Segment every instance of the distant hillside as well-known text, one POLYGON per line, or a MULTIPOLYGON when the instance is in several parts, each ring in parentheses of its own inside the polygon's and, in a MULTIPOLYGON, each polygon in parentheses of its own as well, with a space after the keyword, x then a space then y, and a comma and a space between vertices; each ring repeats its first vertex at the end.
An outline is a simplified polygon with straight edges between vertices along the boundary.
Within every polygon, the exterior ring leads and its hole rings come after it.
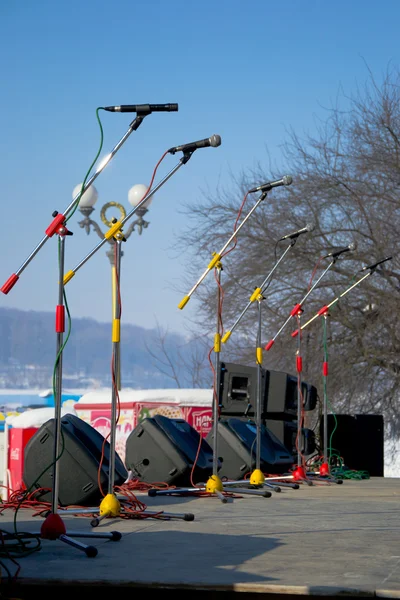
MULTIPOLYGON (((54 366, 56 349, 55 315, 51 313, 0 308, 0 387, 24 387, 31 385, 49 386, 54 366)), ((192 386, 190 373, 186 372, 179 357, 186 342, 179 334, 168 334, 164 341, 165 352, 162 351, 157 330, 148 330, 134 325, 124 324, 121 328, 121 373, 122 383, 125 387, 148 388, 178 387, 170 376, 171 368, 162 366, 159 360, 165 362, 166 353, 175 367, 182 386, 192 386), (156 358, 150 355, 148 347, 156 358)), ((74 387, 84 387, 87 380, 94 379, 100 383, 107 384, 111 381, 111 324, 104 324, 88 318, 74 318, 70 334, 63 353, 63 382, 70 381, 74 387)), ((67 341, 68 335, 68 319, 63 341, 67 341)))

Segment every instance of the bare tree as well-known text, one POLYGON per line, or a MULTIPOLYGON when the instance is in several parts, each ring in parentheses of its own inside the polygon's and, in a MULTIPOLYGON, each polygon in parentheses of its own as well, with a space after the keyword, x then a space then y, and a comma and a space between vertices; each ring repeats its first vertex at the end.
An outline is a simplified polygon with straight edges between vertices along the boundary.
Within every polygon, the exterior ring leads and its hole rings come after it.
POLYGON ((152 360, 154 366, 165 376, 171 379, 175 384, 177 388, 189 387, 194 388, 211 387, 212 379, 207 367, 207 340, 201 337, 191 337, 188 341, 175 335, 171 337, 167 329, 163 329, 158 323, 152 347, 145 342, 145 346, 148 353, 152 360))
MULTIPOLYGON (((305 324, 321 307, 335 299, 367 272, 360 269, 391 255, 391 260, 370 271, 371 275, 333 305, 328 318, 328 336, 323 340, 322 318, 317 319, 302 333, 303 378, 320 388, 324 347, 329 353, 329 402, 336 412, 383 413, 391 434, 400 429, 400 324, 399 263, 400 195, 400 75, 397 69, 387 71, 379 85, 370 73, 364 88, 349 98, 344 98, 345 110, 335 106, 319 124, 315 135, 302 137, 291 129, 283 148, 284 171, 271 167, 267 173, 261 166, 232 178, 231 187, 204 194, 202 201, 186 205, 189 227, 180 237, 178 244, 192 245, 193 253, 187 273, 187 284, 192 286, 212 258, 212 252, 218 252, 236 228, 241 200, 245 200, 239 223, 255 204, 260 195, 247 193, 253 186, 291 174, 293 178, 292 186, 273 189, 260 204, 239 232, 223 259, 223 327, 228 331, 248 302, 253 290, 262 282, 291 241, 277 242, 283 235, 304 227, 312 221, 315 230, 298 238, 278 267, 261 303, 263 319, 263 345, 272 339, 298 303, 327 268, 326 272, 304 303, 300 323, 305 324), (357 250, 344 253, 334 260, 325 257, 332 248, 345 247, 354 242, 357 250)), ((224 358, 248 364, 255 363, 257 312, 255 302, 245 314, 236 331, 222 349, 224 358)), ((264 367, 295 373, 296 341, 290 334, 299 324, 293 318, 264 355, 264 367)), ((215 320, 216 284, 210 275, 195 292, 200 305, 197 322, 204 332, 212 332, 215 320)))

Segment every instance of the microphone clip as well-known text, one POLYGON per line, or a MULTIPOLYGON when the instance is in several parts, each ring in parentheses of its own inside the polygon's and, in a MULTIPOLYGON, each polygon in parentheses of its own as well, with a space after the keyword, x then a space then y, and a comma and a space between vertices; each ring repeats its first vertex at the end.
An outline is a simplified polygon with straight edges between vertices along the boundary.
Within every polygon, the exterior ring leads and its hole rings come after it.
POLYGON ((186 150, 182 152, 184 153, 180 159, 180 162, 184 165, 189 161, 194 151, 186 150))

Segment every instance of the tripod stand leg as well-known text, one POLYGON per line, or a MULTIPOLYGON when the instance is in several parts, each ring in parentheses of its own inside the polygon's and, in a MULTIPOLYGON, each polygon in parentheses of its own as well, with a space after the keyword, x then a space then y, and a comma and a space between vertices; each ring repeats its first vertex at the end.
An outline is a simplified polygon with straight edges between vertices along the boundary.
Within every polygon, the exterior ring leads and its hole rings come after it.
POLYGON ((274 485, 270 483, 264 482, 263 486, 271 488, 274 491, 278 493, 281 492, 281 487, 274 485))
POLYGON ((93 557, 97 556, 98 552, 97 548, 93 546, 86 545, 76 540, 69 537, 68 535, 62 534, 58 539, 78 549, 83 551, 89 557, 93 557))
POLYGON ((271 497, 272 493, 266 490, 255 489, 246 487, 229 487, 229 492, 236 493, 240 495, 248 495, 261 496, 267 498, 271 497))

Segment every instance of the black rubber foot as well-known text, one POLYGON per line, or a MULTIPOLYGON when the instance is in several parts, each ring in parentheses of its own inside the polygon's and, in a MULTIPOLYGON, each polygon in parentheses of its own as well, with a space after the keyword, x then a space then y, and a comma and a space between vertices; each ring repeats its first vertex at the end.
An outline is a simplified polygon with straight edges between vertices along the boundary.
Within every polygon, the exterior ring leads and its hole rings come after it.
POLYGON ((95 518, 90 521, 90 525, 93 527, 97 527, 99 524, 99 520, 96 518, 95 518))
POLYGON ((152 488, 148 490, 148 496, 153 497, 157 495, 157 489, 153 488, 152 488))
POLYGON ((88 546, 85 550, 86 555, 89 557, 96 557, 98 553, 98 551, 96 547, 92 546, 88 546))
POLYGON ((278 493, 281 492, 281 488, 279 487, 274 487, 274 489, 273 487, 274 491, 278 493))
POLYGON ((184 520, 187 521, 193 521, 195 517, 194 518, 194 514, 188 513, 184 515, 184 520))
POLYGON ((299 484, 295 484, 291 487, 293 487, 293 489, 299 489, 300 488, 299 484))
POLYGON ((113 531, 111 532, 112 536, 111 541, 117 541, 121 540, 122 536, 122 534, 118 531, 113 531))
POLYGON ((272 496, 272 493, 267 491, 266 491, 264 492, 263 492, 262 496, 268 498, 272 496))
POLYGON ((340 479, 335 481, 337 482, 335 483, 339 484, 343 484, 343 480, 340 479))

